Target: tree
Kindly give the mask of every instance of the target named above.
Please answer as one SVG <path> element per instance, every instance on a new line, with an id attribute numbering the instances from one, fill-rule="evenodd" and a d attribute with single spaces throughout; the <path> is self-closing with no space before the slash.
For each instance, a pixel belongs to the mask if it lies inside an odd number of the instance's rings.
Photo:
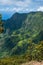
<path id="1" fill-rule="evenodd" d="M 2 19 L 2 15 L 0 13 L 0 33 L 2 33 L 4 31 Z"/>

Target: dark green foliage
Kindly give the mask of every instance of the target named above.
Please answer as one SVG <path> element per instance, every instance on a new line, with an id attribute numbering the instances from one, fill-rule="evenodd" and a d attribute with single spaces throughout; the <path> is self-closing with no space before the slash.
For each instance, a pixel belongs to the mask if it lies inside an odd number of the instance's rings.
<path id="1" fill-rule="evenodd" d="M 26 32 L 27 31 L 32 31 L 33 33 L 39 31 L 43 29 L 43 12 L 31 12 L 29 13 L 25 14 L 27 13 L 19 14 L 21 13 L 16 13 L 9 19 L 4 21 L 4 26 L 5 28 L 10 30 L 10 32 L 15 31 L 13 30 L 17 30 L 21 28 L 23 28 L 21 30 Z"/>
<path id="2" fill-rule="evenodd" d="M 43 59 L 43 12 L 32 12 L 30 13 L 24 14 L 20 14 L 18 13 L 14 14 L 11 18 L 4 22 L 4 26 L 6 30 L 6 32 L 1 34 L 0 35 L 0 58 L 4 58 L 0 60 L 0 63 L 4 63 L 5 62 L 6 65 L 8 65 L 9 62 L 9 65 L 11 65 L 11 62 L 14 61 L 14 64 L 12 65 L 18 65 L 24 62 L 32 60 L 42 61 Z M 8 61 L 4 61 L 5 60 L 6 60 Z"/>
<path id="3" fill-rule="evenodd" d="M 0 13 L 0 32 L 1 34 L 4 30 L 2 20 L 2 15 Z"/>

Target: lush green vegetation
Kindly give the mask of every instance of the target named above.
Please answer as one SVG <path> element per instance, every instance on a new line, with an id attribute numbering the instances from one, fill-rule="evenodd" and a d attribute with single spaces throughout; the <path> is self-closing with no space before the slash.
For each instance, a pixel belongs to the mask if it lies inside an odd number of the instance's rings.
<path id="1" fill-rule="evenodd" d="M 20 14 L 18 13 L 14 14 L 11 18 L 4 22 L 4 24 L 3 24 L 5 29 L 4 32 L 5 33 L 0 33 L 0 65 L 17 65 L 21 64 L 25 62 L 31 61 L 32 60 L 43 61 L 43 12 L 32 12 L 28 14 Z"/>
<path id="2" fill-rule="evenodd" d="M 21 65 L 23 63 L 28 62 L 32 60 L 41 61 L 43 60 L 43 41 L 40 41 L 39 43 L 35 45 L 36 44 L 30 44 L 28 49 L 25 54 L 21 55 L 17 55 L 9 57 L 7 56 L 3 58 L 0 59 L 0 65 Z"/>

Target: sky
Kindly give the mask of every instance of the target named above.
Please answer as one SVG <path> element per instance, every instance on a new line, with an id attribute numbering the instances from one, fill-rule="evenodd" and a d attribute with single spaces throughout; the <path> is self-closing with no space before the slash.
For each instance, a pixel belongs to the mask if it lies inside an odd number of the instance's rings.
<path id="1" fill-rule="evenodd" d="M 43 11 L 43 0 L 0 0 L 0 14 L 2 14 L 2 18 L 5 19 L 6 19 L 10 18 L 13 14 L 17 12 L 20 13 L 27 13 L 33 11 Z"/>

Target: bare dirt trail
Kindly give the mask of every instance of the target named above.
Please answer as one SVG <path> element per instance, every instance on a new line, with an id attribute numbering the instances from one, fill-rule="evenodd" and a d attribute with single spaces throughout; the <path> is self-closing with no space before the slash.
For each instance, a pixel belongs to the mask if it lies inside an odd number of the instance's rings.
<path id="1" fill-rule="evenodd" d="M 30 62 L 24 63 L 21 65 L 43 65 L 43 60 L 42 62 L 32 61 Z"/>

